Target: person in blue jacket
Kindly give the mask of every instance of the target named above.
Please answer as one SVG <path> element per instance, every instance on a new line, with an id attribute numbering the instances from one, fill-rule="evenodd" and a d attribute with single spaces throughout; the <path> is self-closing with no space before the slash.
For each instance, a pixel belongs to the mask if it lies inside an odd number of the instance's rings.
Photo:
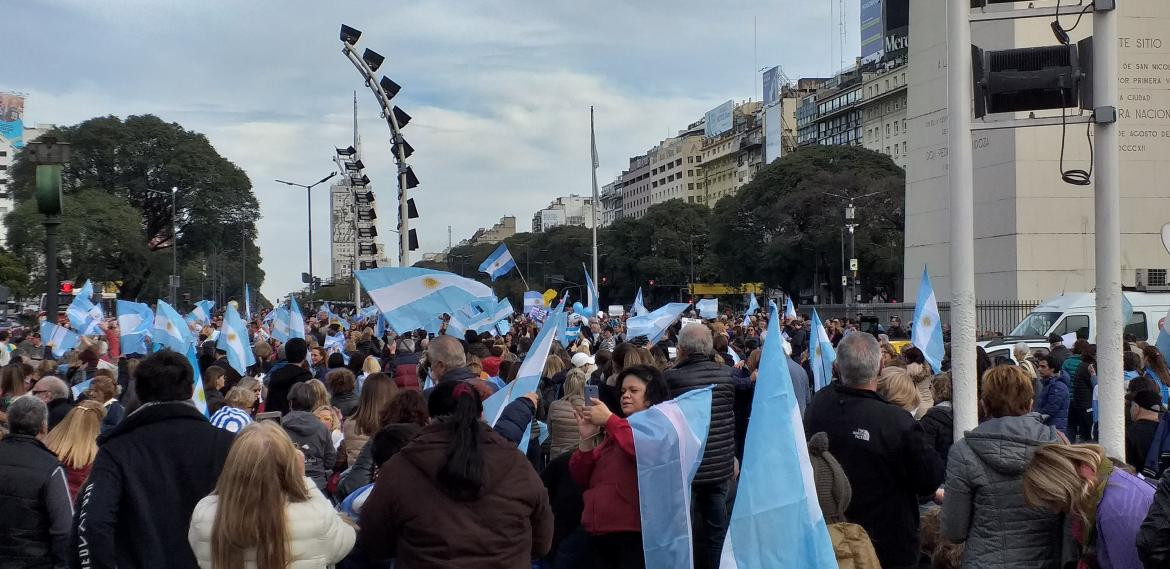
<path id="1" fill-rule="evenodd" d="M 1036 400 L 1036 407 L 1035 411 L 1044 416 L 1044 424 L 1053 426 L 1068 435 L 1068 418 L 1071 382 L 1066 372 L 1060 369 L 1054 357 L 1050 355 L 1038 357 L 1036 368 L 1041 381 L 1040 393 Z"/>

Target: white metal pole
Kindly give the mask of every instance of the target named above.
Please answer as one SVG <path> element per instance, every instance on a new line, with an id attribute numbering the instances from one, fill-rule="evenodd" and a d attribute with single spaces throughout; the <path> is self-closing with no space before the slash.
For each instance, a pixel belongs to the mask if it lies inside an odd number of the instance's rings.
<path id="1" fill-rule="evenodd" d="M 1098 324 L 1096 333 L 1099 412 L 1099 440 L 1110 456 L 1123 457 L 1125 452 L 1123 367 L 1122 356 L 1123 333 L 1121 288 L 1120 199 L 1117 124 L 1106 120 L 1095 125 L 1094 157 L 1095 167 L 1095 256 L 1097 319 Z M 1118 75 L 1117 14 L 1115 10 L 1094 13 L 1093 85 L 1095 107 L 1116 107 L 1118 100 Z M 1112 118 L 1103 116 L 1098 112 L 1098 119 Z"/>
<path id="2" fill-rule="evenodd" d="M 948 41 L 948 127 L 951 230 L 950 248 L 951 262 L 951 371 L 955 420 L 954 433 L 956 440 L 962 438 L 965 432 L 977 427 L 976 326 L 974 261 L 974 224 L 972 143 L 970 132 L 972 117 L 972 78 L 970 8 L 970 0 L 949 0 L 947 17 Z"/>
<path id="3" fill-rule="evenodd" d="M 596 145 L 596 139 L 594 131 L 593 106 L 590 110 L 591 142 L 591 154 L 592 190 L 593 194 L 592 205 L 592 278 L 595 284 L 600 277 L 598 273 L 598 253 L 597 232 L 598 220 L 597 211 L 599 199 L 597 176 L 597 170 L 599 166 Z M 594 305 L 593 310 L 599 311 L 600 307 Z"/>

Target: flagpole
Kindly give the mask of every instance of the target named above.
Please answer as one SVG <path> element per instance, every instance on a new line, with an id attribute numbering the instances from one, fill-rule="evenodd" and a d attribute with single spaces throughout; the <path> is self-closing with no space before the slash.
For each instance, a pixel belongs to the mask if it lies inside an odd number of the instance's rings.
<path id="1" fill-rule="evenodd" d="M 594 109 L 591 105 L 590 112 L 591 146 L 592 162 L 592 190 L 593 194 L 592 207 L 592 278 L 596 279 L 600 278 L 598 274 L 598 255 L 597 232 L 598 221 L 597 212 L 599 197 L 597 178 L 597 170 L 599 166 L 596 144 L 596 140 L 594 128 Z M 595 310 L 599 310 L 599 307 L 594 307 Z"/>

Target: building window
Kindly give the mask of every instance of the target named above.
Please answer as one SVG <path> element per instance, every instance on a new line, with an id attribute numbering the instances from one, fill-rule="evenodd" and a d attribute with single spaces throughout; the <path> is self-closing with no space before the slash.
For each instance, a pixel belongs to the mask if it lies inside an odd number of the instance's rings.
<path id="1" fill-rule="evenodd" d="M 894 135 L 899 134 L 899 123 L 897 122 L 896 121 L 893 125 L 894 129 L 893 128 Z"/>
<path id="2" fill-rule="evenodd" d="M 894 156 L 896 157 L 900 156 L 899 147 L 898 145 L 894 145 Z"/>
<path id="3" fill-rule="evenodd" d="M 891 153 L 891 149 L 890 146 L 886 146 L 884 152 L 884 153 L 888 155 Z"/>
<path id="4" fill-rule="evenodd" d="M 905 141 L 903 141 L 902 146 L 902 151 L 903 155 L 907 154 L 907 142 Z"/>
<path id="5" fill-rule="evenodd" d="M 885 126 L 886 134 L 887 137 L 889 137 L 891 133 L 891 128 L 890 124 L 887 123 Z"/>
<path id="6" fill-rule="evenodd" d="M 7 156 L 7 151 L 0 151 L 0 157 L 4 157 Z"/>

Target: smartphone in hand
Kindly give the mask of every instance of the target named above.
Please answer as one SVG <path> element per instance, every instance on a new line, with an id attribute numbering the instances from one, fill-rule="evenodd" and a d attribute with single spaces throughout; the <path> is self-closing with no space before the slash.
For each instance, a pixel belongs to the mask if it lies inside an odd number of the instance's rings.
<path id="1" fill-rule="evenodd" d="M 589 406 L 593 404 L 593 400 L 599 400 L 599 391 L 598 386 L 594 385 L 585 385 L 584 388 L 585 405 Z"/>

